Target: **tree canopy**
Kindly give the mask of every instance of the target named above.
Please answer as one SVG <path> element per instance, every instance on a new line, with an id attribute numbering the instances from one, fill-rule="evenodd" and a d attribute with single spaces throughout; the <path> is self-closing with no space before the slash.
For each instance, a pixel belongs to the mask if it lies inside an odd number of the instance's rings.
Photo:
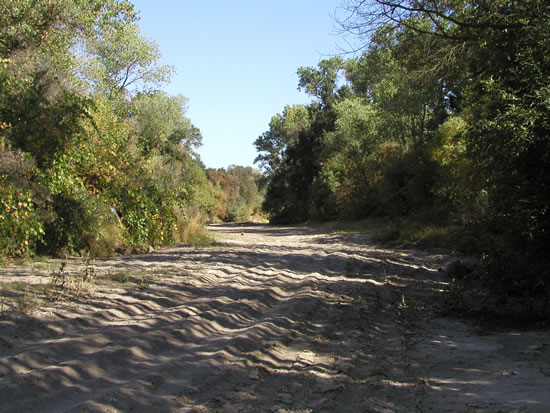
<path id="1" fill-rule="evenodd" d="M 197 240 L 189 228 L 194 228 L 204 238 L 202 225 L 219 205 L 219 190 L 210 182 L 196 150 L 202 141 L 201 132 L 187 116 L 187 99 L 182 95 L 172 97 L 158 89 L 170 79 L 174 68 L 160 64 L 161 54 L 157 44 L 141 35 L 137 24 L 138 16 L 130 2 L 122 0 L 0 0 L 0 182 L 0 257 L 25 256 L 37 253 L 62 254 L 108 254 L 119 248 L 137 248 Z"/>
<path id="2" fill-rule="evenodd" d="M 299 86 L 315 98 L 311 104 L 300 107 L 301 118 L 298 122 L 288 108 L 273 118 L 268 131 L 256 141 L 260 165 L 268 176 L 265 206 L 274 221 L 289 222 L 340 217 L 385 217 L 394 220 L 414 220 L 451 227 L 456 235 L 455 248 L 479 254 L 486 270 L 486 280 L 505 293 L 550 296 L 549 258 L 547 252 L 550 230 L 549 153 L 550 6 L 543 0 L 497 1 L 473 0 L 345 0 L 337 18 L 343 30 L 355 39 L 355 57 L 325 59 L 316 68 L 299 68 Z M 341 72 L 344 80 L 335 80 Z"/>

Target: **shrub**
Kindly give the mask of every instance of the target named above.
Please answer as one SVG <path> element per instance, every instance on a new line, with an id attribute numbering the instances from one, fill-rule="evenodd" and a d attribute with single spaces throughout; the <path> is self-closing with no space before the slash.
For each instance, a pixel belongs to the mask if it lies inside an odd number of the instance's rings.
<path id="1" fill-rule="evenodd" d="M 196 246 L 212 244 L 213 240 L 205 227 L 206 215 L 204 211 L 196 207 L 188 207 L 184 210 L 181 208 L 177 208 L 175 212 L 177 219 L 176 232 L 175 230 L 174 238 L 179 242 Z"/>
<path id="2" fill-rule="evenodd" d="M 35 211 L 30 192 L 26 191 L 19 191 L 10 184 L 5 175 L 0 177 L 0 256 L 27 256 L 33 252 L 36 242 L 41 240 L 44 234 L 44 230 L 42 224 L 38 218 Z"/>

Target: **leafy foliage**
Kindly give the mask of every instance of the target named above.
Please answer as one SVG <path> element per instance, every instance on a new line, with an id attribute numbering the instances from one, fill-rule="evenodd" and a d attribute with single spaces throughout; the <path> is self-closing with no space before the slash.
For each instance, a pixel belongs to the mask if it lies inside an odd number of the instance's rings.
<path id="1" fill-rule="evenodd" d="M 0 20 L 0 256 L 28 255 L 36 251 L 54 254 L 77 254 L 89 249 L 105 255 L 125 245 L 140 248 L 178 242 L 189 242 L 197 234 L 206 239 L 202 226 L 207 212 L 214 203 L 214 192 L 195 150 L 201 143 L 201 133 L 186 116 L 187 102 L 184 96 L 171 97 L 156 89 L 169 79 L 173 68 L 159 64 L 161 55 L 157 45 L 140 34 L 133 5 L 125 0 L 14 0 L 0 0 L 2 12 Z"/>
<path id="2" fill-rule="evenodd" d="M 257 160 L 267 176 L 267 192 L 264 207 L 270 214 L 273 222 L 298 222 L 313 218 L 354 217 L 380 217 L 424 223 L 434 228 L 455 227 L 457 247 L 480 254 L 485 268 L 483 277 L 501 294 L 523 294 L 550 297 L 550 265 L 547 247 L 550 243 L 549 123 L 550 35 L 550 8 L 543 0 L 525 0 L 513 2 L 465 0 L 447 1 L 391 0 L 346 0 L 342 6 L 341 26 L 359 40 L 359 56 L 346 60 L 335 58 L 322 61 L 317 68 L 299 68 L 299 86 L 315 99 L 310 105 L 298 107 L 301 113 L 309 115 L 296 120 L 289 107 L 272 119 L 268 130 L 255 143 L 260 154 Z"/>
<path id="3" fill-rule="evenodd" d="M 263 190 L 261 186 L 262 176 L 258 171 L 250 167 L 232 166 L 226 169 L 210 170 L 207 171 L 215 195 L 216 201 L 210 212 L 210 219 L 231 222 L 242 222 L 250 220 L 251 218 L 261 216 L 261 205 L 264 197 Z"/>
<path id="4" fill-rule="evenodd" d="M 35 242 L 41 239 L 44 233 L 42 224 L 36 215 L 35 209 L 29 192 L 23 192 L 19 191 L 9 183 L 5 177 L 0 178 L 0 256 L 26 256 L 32 253 Z"/>
<path id="5" fill-rule="evenodd" d="M 153 42 L 146 39 L 142 36 L 136 23 L 131 23 L 103 33 L 103 35 L 89 40 L 88 45 L 91 55 L 85 66 L 90 81 L 95 88 L 112 95 L 123 92 L 139 91 L 144 88 L 149 89 L 163 84 L 168 80 L 173 71 L 172 67 L 158 64 L 161 54 L 157 45 Z"/>

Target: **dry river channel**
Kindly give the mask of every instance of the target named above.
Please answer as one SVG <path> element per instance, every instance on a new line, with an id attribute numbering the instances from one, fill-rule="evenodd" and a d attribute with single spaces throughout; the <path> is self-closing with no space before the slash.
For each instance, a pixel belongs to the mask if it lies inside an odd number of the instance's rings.
<path id="1" fill-rule="evenodd" d="M 32 313 L 4 311 L 0 314 L 0 412 L 495 412 L 550 412 L 550 331 L 484 326 L 471 320 L 452 318 L 439 311 L 449 281 L 442 270 L 452 258 L 439 252 L 390 249 L 374 244 L 369 233 L 331 233 L 316 227 L 283 227 L 225 224 L 208 227 L 220 242 L 209 248 L 173 247 L 144 254 L 92 260 L 84 265 L 80 259 L 66 259 L 65 273 L 89 274 L 90 286 L 76 294 L 43 301 Z M 0 283 L 26 282 L 36 285 L 51 283 L 53 266 L 61 262 L 53 260 L 48 264 L 7 265 L 0 269 Z"/>

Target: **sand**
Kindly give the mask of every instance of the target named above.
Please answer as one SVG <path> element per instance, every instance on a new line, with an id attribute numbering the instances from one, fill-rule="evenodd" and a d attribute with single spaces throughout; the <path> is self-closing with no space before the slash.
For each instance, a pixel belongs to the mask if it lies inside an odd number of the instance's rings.
<path id="1" fill-rule="evenodd" d="M 449 280 L 441 270 L 451 258 L 441 253 L 389 249 L 374 245 L 369 234 L 326 233 L 315 227 L 280 228 L 263 225 L 213 225 L 209 229 L 221 242 L 210 248 L 173 247 L 146 254 L 93 260 L 86 264 L 92 281 L 74 294 L 60 292 L 55 300 L 41 300 L 33 312 L 4 311 L 0 315 L 0 412 L 466 412 L 550 412 L 550 332 L 546 329 L 488 328 L 472 321 L 447 317 L 440 312 L 440 303 Z M 47 264 L 8 265 L 0 269 L 1 283 L 20 281 L 47 286 L 60 260 Z M 65 272 L 83 274 L 83 262 L 69 258 Z"/>

